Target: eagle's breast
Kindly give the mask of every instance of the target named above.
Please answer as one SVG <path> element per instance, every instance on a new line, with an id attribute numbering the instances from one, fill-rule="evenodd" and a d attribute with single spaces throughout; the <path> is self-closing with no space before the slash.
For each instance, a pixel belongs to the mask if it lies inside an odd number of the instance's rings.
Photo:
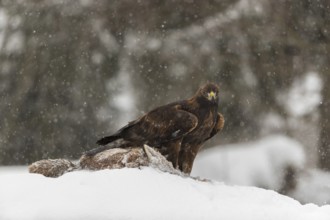
<path id="1" fill-rule="evenodd" d="M 215 115 L 214 111 L 210 111 L 209 109 L 199 109 L 199 111 L 194 112 L 198 119 L 198 124 L 196 128 L 193 131 L 186 135 L 184 139 L 186 143 L 194 143 L 194 145 L 203 143 L 205 139 L 207 139 L 210 135 L 212 131 L 215 124 L 214 113 Z"/>

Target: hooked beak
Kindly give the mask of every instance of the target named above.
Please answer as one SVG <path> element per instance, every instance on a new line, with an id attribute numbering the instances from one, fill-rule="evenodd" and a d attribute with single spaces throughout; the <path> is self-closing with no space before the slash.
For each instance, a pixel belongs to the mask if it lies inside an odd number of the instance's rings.
<path id="1" fill-rule="evenodd" d="M 216 93 L 212 91 L 207 94 L 207 98 L 209 101 L 217 99 L 216 98 Z"/>

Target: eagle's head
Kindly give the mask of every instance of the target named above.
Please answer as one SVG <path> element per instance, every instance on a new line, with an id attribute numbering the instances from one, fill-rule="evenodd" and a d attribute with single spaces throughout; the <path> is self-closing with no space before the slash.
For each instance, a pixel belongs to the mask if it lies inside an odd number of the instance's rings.
<path id="1" fill-rule="evenodd" d="M 197 97 L 201 98 L 205 101 L 210 102 L 216 104 L 218 103 L 219 88 L 216 84 L 212 83 L 207 83 L 199 89 L 196 95 L 197 95 Z"/>

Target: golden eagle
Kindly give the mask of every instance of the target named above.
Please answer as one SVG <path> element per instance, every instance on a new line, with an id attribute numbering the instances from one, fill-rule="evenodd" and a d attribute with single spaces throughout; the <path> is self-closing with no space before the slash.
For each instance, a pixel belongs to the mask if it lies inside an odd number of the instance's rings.
<path id="1" fill-rule="evenodd" d="M 212 83 L 207 83 L 198 90 L 194 96 L 189 99 L 175 102 L 159 107 L 147 113 L 136 120 L 130 122 L 115 133 L 98 140 L 96 143 L 104 147 L 97 148 L 86 153 L 89 157 L 110 147 L 105 145 L 117 140 L 121 139 L 136 146 L 142 146 L 146 144 L 155 148 L 159 149 L 160 153 L 166 157 L 172 163 L 175 168 L 178 168 L 185 173 L 190 174 L 195 157 L 204 142 L 212 137 L 222 129 L 224 124 L 224 117 L 218 111 L 218 101 L 219 87 Z"/>

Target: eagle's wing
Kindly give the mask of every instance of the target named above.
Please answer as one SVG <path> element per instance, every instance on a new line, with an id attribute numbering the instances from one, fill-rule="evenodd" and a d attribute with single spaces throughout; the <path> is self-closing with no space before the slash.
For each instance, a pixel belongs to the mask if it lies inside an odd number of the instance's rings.
<path id="1" fill-rule="evenodd" d="M 223 115 L 221 113 L 217 113 L 216 122 L 214 126 L 212 131 L 211 132 L 210 136 L 206 139 L 205 140 L 205 141 L 211 138 L 216 134 L 222 130 L 224 126 L 225 121 Z"/>
<path id="2" fill-rule="evenodd" d="M 163 143 L 172 140 L 177 139 L 190 132 L 197 126 L 198 120 L 196 116 L 182 109 L 180 104 L 175 105 L 168 105 L 157 108 L 148 113 L 139 119 L 133 122 L 126 128 L 121 131 L 124 139 L 132 141 L 137 141 L 153 143 Z"/>

